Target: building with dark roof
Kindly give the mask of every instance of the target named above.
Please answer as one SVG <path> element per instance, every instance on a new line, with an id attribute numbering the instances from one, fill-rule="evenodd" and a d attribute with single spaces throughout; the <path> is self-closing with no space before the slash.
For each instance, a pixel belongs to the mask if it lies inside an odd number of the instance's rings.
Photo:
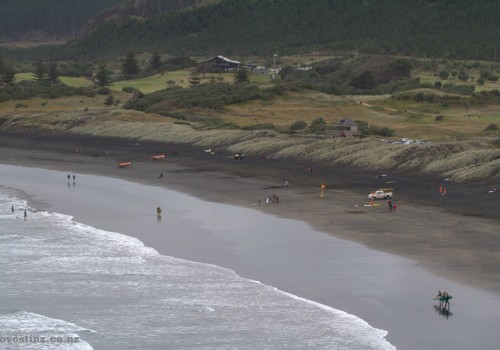
<path id="1" fill-rule="evenodd" d="M 198 63 L 197 67 L 198 71 L 203 72 L 226 71 L 231 71 L 235 70 L 239 67 L 241 63 L 237 61 L 228 59 L 228 58 L 219 55 L 211 58 L 205 61 Z"/>

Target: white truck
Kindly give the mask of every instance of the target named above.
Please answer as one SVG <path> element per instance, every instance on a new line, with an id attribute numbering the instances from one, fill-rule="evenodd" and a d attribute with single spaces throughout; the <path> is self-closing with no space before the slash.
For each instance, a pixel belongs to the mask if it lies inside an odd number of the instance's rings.
<path id="1" fill-rule="evenodd" d="M 394 190 L 391 188 L 387 189 L 380 189 L 376 191 L 374 191 L 368 195 L 368 199 L 372 200 L 372 199 L 376 200 L 377 199 L 388 199 L 392 198 L 393 194 L 392 191 Z"/>

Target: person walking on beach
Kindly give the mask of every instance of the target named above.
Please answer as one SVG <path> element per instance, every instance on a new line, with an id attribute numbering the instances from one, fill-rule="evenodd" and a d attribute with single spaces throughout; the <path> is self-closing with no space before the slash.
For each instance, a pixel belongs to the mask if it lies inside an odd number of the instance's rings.
<path id="1" fill-rule="evenodd" d="M 70 181 L 70 179 L 71 177 L 69 173 L 67 176 L 68 180 L 68 184 Z"/>

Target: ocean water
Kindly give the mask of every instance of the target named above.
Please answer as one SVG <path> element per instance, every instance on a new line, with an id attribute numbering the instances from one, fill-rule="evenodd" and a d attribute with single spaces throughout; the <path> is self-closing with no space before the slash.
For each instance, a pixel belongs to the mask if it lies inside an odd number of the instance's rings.
<path id="1" fill-rule="evenodd" d="M 214 265 L 189 261 L 161 255 L 134 238 L 118 233 L 105 231 L 73 221 L 71 216 L 51 212 L 31 210 L 27 202 L 17 198 L 16 191 L 0 188 L 0 349 L 263 349 L 396 349 L 385 338 L 387 331 L 374 328 L 358 317 L 333 308 L 286 293 L 264 284 L 238 276 L 235 272 Z M 27 208 L 27 219 L 22 215 Z"/>

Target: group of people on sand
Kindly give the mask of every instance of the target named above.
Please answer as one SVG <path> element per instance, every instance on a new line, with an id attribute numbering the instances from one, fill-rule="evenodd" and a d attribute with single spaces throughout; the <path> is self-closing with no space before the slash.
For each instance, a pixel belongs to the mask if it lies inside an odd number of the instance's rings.
<path id="1" fill-rule="evenodd" d="M 273 195 L 269 195 L 266 199 L 266 202 L 267 204 L 272 203 L 279 203 L 279 196 L 275 195 L 277 194 L 271 194 Z"/>

